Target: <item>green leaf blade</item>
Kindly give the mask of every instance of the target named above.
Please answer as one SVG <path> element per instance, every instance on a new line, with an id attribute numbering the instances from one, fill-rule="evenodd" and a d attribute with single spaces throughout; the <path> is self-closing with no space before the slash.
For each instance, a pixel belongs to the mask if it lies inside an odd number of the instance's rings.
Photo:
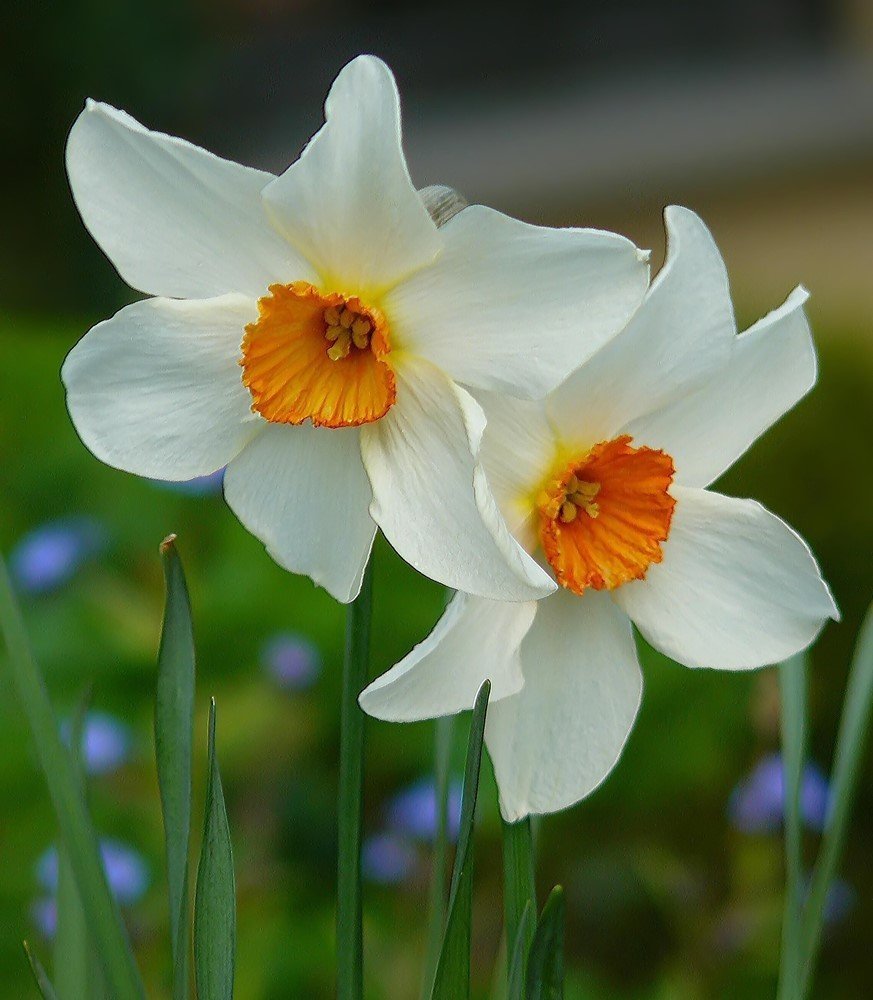
<path id="1" fill-rule="evenodd" d="M 842 710 L 832 771 L 829 813 L 818 858 L 813 873 L 800 930 L 801 980 L 798 997 L 805 997 L 811 988 L 820 946 L 828 894 L 838 872 L 866 745 L 873 703 L 873 604 L 867 612 L 857 640 Z"/>
<path id="2" fill-rule="evenodd" d="M 155 714 L 155 752 L 164 826 L 173 964 L 173 1000 L 188 1000 L 190 907 L 188 885 L 188 862 L 191 816 L 193 733 L 195 693 L 195 652 L 189 595 L 182 564 L 175 545 L 175 536 L 170 536 L 160 545 L 166 585 L 166 604 L 159 652 Z"/>
<path id="3" fill-rule="evenodd" d="M 467 1000 L 470 992 L 470 960 L 472 913 L 473 861 L 472 845 L 487 708 L 491 684 L 486 680 L 478 692 L 472 717 L 465 770 L 458 841 L 453 872 L 445 932 L 431 996 L 433 1000 Z"/>
<path id="4" fill-rule="evenodd" d="M 547 900 L 536 928 L 528 959 L 527 980 L 527 1000 L 564 1000 L 564 936 L 565 902 L 563 890 L 560 886 L 555 886 Z"/>
<path id="5" fill-rule="evenodd" d="M 91 948 L 84 912 L 66 847 L 61 841 L 57 846 L 58 875 L 57 890 L 57 923 L 53 951 L 53 969 L 56 993 L 60 1000 L 71 1000 L 90 995 L 89 983 Z M 88 699 L 83 698 L 71 721 L 70 732 L 70 756 L 84 796 L 85 792 L 85 778 L 81 761 L 81 746 Z"/>
<path id="6" fill-rule="evenodd" d="M 800 806 L 800 792 L 806 745 L 807 659 L 805 654 L 799 654 L 779 666 L 783 763 L 785 778 L 785 827 L 786 881 L 778 997 L 782 1000 L 788 1000 L 796 995 L 802 902 L 803 861 L 802 854 L 802 822 Z"/>
<path id="7" fill-rule="evenodd" d="M 209 748 L 208 775 L 204 832 L 196 884 L 194 935 L 195 973 L 198 1000 L 232 1000 L 235 962 L 235 886 L 232 849 L 229 826 L 215 750 L 215 702 L 213 698 L 210 705 L 208 742 Z"/>
<path id="8" fill-rule="evenodd" d="M 528 943 L 533 935 L 533 904 L 529 899 L 524 908 L 519 924 L 508 967 L 507 984 L 507 1000 L 526 1000 L 525 984 L 527 961 Z"/>
<path id="9" fill-rule="evenodd" d="M 4 562 L 0 558 L 0 625 L 8 650 L 8 664 L 33 741 L 35 752 L 46 783 L 70 862 L 107 986 L 114 1000 L 143 1000 L 144 990 L 130 947 L 126 931 L 108 884 L 96 835 L 86 807 L 79 780 L 70 755 L 60 736 L 56 718 L 43 677 L 33 657 L 22 618 Z"/>
<path id="10" fill-rule="evenodd" d="M 32 951 L 27 941 L 22 944 L 38 989 L 43 1000 L 58 1000 L 58 997 L 42 965 Z"/>

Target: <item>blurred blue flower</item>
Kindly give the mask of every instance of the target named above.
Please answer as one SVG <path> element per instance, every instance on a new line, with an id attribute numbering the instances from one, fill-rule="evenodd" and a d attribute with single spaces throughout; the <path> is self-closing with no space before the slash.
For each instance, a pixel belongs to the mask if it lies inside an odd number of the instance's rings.
<path id="1" fill-rule="evenodd" d="M 437 831 L 437 796 L 435 783 L 432 778 L 421 778 L 395 795 L 387 804 L 387 824 L 395 831 L 420 840 L 434 841 Z M 459 832 L 462 794 L 462 782 L 458 779 L 450 781 L 448 800 L 448 834 L 451 841 L 456 840 Z"/>
<path id="2" fill-rule="evenodd" d="M 216 495 L 222 492 L 225 468 L 223 467 L 214 472 L 188 480 L 182 481 L 150 480 L 156 487 L 191 496 L 205 496 Z"/>
<path id="3" fill-rule="evenodd" d="M 389 832 L 385 832 L 370 837 L 365 840 L 362 847 L 362 874 L 369 881 L 384 885 L 397 884 L 409 878 L 416 868 L 418 861 L 418 855 L 413 845 L 403 838 Z"/>
<path id="4" fill-rule="evenodd" d="M 54 937 L 57 929 L 57 903 L 55 897 L 43 897 L 38 899 L 32 904 L 30 912 L 32 921 L 45 938 L 50 939 Z"/>
<path id="5" fill-rule="evenodd" d="M 131 753 L 132 737 L 130 729 L 118 719 L 107 713 L 93 711 L 87 713 L 84 722 L 81 749 L 86 771 L 90 774 L 99 775 L 108 773 L 116 769 L 127 761 Z M 63 739 L 68 742 L 70 738 L 70 723 L 66 720 L 61 726 Z"/>
<path id="6" fill-rule="evenodd" d="M 854 907 L 857 899 L 857 894 L 853 886 L 841 879 L 835 879 L 831 884 L 826 897 L 824 911 L 824 919 L 826 924 L 832 926 L 845 920 Z"/>
<path id="7" fill-rule="evenodd" d="M 734 788 L 728 804 L 728 813 L 731 821 L 736 828 L 745 833 L 773 832 L 780 828 L 784 819 L 785 797 L 784 763 L 780 754 L 771 754 L 761 759 L 749 775 Z M 804 766 L 801 778 L 800 807 L 802 818 L 809 828 L 820 832 L 825 826 L 829 805 L 829 785 L 826 776 L 815 764 L 809 762 Z"/>
<path id="8" fill-rule="evenodd" d="M 71 579 L 83 564 L 101 552 L 107 544 L 107 531 L 95 520 L 86 516 L 72 516 L 48 522 L 26 534 L 13 549 L 10 555 L 10 565 L 13 581 L 21 592 L 32 594 L 42 594 L 58 588 Z"/>
<path id="9" fill-rule="evenodd" d="M 101 854 L 109 885 L 118 902 L 123 905 L 130 905 L 139 901 L 148 889 L 150 877 L 146 862 L 140 854 L 126 844 L 116 840 L 105 838 L 100 841 Z M 56 893 L 58 883 L 58 857 L 57 848 L 53 846 L 44 852 L 37 862 L 36 872 L 39 883 L 47 892 Z"/>
<path id="10" fill-rule="evenodd" d="M 282 689 L 291 691 L 309 688 L 317 679 L 321 670 L 321 655 L 316 645 L 301 635 L 290 632 L 282 632 L 274 635 L 265 642 L 261 651 L 261 662 L 270 676 Z"/>

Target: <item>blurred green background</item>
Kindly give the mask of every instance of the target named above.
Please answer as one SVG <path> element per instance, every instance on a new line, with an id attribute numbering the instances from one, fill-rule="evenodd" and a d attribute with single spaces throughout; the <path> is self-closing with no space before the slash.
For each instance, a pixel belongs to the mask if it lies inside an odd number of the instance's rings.
<path id="1" fill-rule="evenodd" d="M 62 169 L 64 136 L 86 95 L 108 100 L 147 122 L 253 164 L 282 169 L 319 125 L 324 92 L 343 62 L 358 51 L 376 51 L 393 64 L 405 99 L 407 148 L 417 184 L 441 181 L 529 220 L 614 227 L 663 256 L 660 207 L 673 200 L 699 210 L 724 248 L 743 325 L 779 303 L 798 281 L 807 285 L 821 362 L 820 386 L 724 477 L 720 490 L 757 498 L 791 522 L 815 550 L 844 615 L 814 647 L 811 680 L 811 759 L 828 768 L 853 638 L 873 589 L 873 314 L 871 28 L 867 4 L 773 1 L 692 12 L 680 3 L 550 4 L 518 8 L 354 2 L 75 3 L 4 5 L 0 27 L 5 143 L 0 283 L 0 546 L 7 554 L 47 522 L 85 515 L 101 527 L 102 543 L 59 587 L 22 595 L 28 626 L 61 715 L 68 715 L 90 684 L 94 706 L 131 726 L 133 747 L 124 765 L 91 781 L 92 806 L 100 833 L 125 841 L 145 858 L 150 875 L 147 893 L 125 911 L 153 996 L 166 996 L 169 970 L 161 827 L 150 735 L 156 652 L 163 596 L 157 543 L 174 530 L 189 576 L 199 653 L 199 744 L 204 749 L 207 696 L 219 700 L 219 750 L 234 837 L 239 897 L 239 999 L 332 996 L 336 764 L 343 611 L 313 585 L 279 570 L 215 495 L 170 490 L 103 467 L 81 446 L 67 418 L 58 372 L 65 354 L 89 326 L 132 298 L 78 222 Z M 729 808 L 732 792 L 778 744 L 778 684 L 773 670 L 734 676 L 685 670 L 644 649 L 646 691 L 639 721 L 613 777 L 585 803 L 540 824 L 540 889 L 561 881 L 568 891 L 569 997 L 646 998 L 765 997 L 774 995 L 782 898 L 782 844 L 779 830 L 741 830 Z M 392 819 L 391 798 L 429 771 L 432 726 L 368 725 L 366 834 L 376 840 L 364 903 L 368 997 L 416 997 L 424 953 L 429 845 Z M 47 954 L 33 905 L 44 896 L 35 866 L 55 835 L 50 808 L 5 671 L 0 683 L 0 996 L 32 995 L 19 943 L 26 936 Z M 843 905 L 834 905 L 816 997 L 873 996 L 869 942 L 873 926 L 873 795 L 869 752 L 844 867 Z M 375 550 L 376 606 L 373 674 L 383 671 L 425 635 L 442 608 L 442 590 L 418 577 L 381 542 Z M 477 835 L 474 975 L 477 997 L 488 995 L 501 944 L 501 856 L 496 794 L 487 774 Z M 279 684 L 264 662 L 265 642 L 287 630 L 314 644 L 320 669 L 310 683 Z"/>

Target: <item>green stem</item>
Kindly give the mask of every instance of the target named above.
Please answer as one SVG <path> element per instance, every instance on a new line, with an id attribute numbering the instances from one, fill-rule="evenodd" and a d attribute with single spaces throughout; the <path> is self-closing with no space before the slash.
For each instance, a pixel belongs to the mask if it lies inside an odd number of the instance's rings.
<path id="1" fill-rule="evenodd" d="M 786 884 L 778 995 L 779 1000 L 792 1000 L 796 997 L 799 974 L 800 925 L 802 910 L 802 828 L 800 810 L 800 792 L 806 739 L 807 668 L 805 655 L 799 655 L 779 666 L 781 698 L 781 725 L 785 787 L 785 824 Z"/>
<path id="2" fill-rule="evenodd" d="M 446 716 L 437 719 L 435 725 L 435 792 L 437 809 L 432 878 L 430 890 L 428 942 L 425 975 L 422 994 L 423 998 L 430 998 L 440 954 L 445 926 L 447 902 L 446 893 L 449 847 L 449 782 L 454 716 Z"/>
<path id="3" fill-rule="evenodd" d="M 515 823 L 503 822 L 504 888 L 504 904 L 507 951 L 511 956 L 522 921 L 526 905 L 530 902 L 534 916 L 537 912 L 535 884 L 535 869 L 531 821 L 529 817 Z M 526 923 L 528 930 L 525 954 L 529 948 L 533 937 L 535 919 Z"/>
<path id="4" fill-rule="evenodd" d="M 336 929 L 337 939 L 337 1000 L 361 1000 L 363 993 L 363 954 L 360 860 L 363 799 L 364 715 L 356 701 L 366 682 L 368 674 L 372 605 L 372 570 L 370 564 L 365 571 L 360 594 L 348 608 L 341 702 L 338 819 L 338 891 Z"/>
<path id="5" fill-rule="evenodd" d="M 844 700 L 831 776 L 829 813 L 818 858 L 813 873 L 800 929 L 800 954 L 801 964 L 799 998 L 807 996 L 811 988 L 821 943 L 827 897 L 839 868 L 863 758 L 873 703 L 873 605 L 870 606 L 858 637 Z"/>
<path id="6" fill-rule="evenodd" d="M 70 755 L 61 740 L 55 716 L 43 678 L 33 658 L 22 619 L 4 563 L 0 559 L 0 623 L 8 650 L 8 664 L 32 735 L 37 757 L 45 779 L 78 888 L 82 904 L 111 995 L 119 1000 L 138 1000 L 145 995 L 117 909 L 107 883 L 96 836 L 85 805 L 79 780 Z"/>

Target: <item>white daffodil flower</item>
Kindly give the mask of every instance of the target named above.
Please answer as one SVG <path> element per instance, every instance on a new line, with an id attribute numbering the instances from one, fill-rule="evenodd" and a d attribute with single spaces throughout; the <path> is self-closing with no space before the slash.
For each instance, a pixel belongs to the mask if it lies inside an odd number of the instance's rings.
<path id="1" fill-rule="evenodd" d="M 567 807 L 590 793 L 614 767 L 636 716 L 643 685 L 631 623 L 658 649 L 686 666 L 741 670 L 781 661 L 810 644 L 827 618 L 839 615 L 807 544 L 788 526 L 754 501 L 723 496 L 705 489 L 814 385 L 816 356 L 803 309 L 806 292 L 798 287 L 782 306 L 737 337 L 724 265 L 707 229 L 694 213 L 674 207 L 667 210 L 668 260 L 630 324 L 541 403 L 482 396 L 488 421 L 483 448 L 484 466 L 506 520 L 520 542 L 549 566 L 561 588 L 543 601 L 510 605 L 458 594 L 429 638 L 362 693 L 361 705 L 370 715 L 389 720 L 415 720 L 469 709 L 481 682 L 490 677 L 494 689 L 485 735 L 497 776 L 503 815 L 510 821 Z"/>
<path id="2" fill-rule="evenodd" d="M 470 206 L 438 230 L 411 182 L 401 145 L 398 93 L 391 71 L 377 58 L 363 56 L 344 67 L 327 97 L 325 124 L 281 177 L 223 160 L 180 139 L 149 131 L 123 112 L 90 101 L 70 132 L 66 159 L 73 193 L 86 226 L 130 286 L 155 297 L 137 302 L 90 330 L 62 367 L 69 411 L 83 441 L 100 460 L 127 471 L 161 480 L 186 480 L 228 465 L 224 483 L 227 503 L 283 567 L 308 575 L 344 603 L 356 597 L 378 524 L 397 551 L 418 570 L 455 588 L 496 599 L 528 600 L 555 588 L 547 574 L 519 548 L 502 522 L 478 460 L 485 415 L 465 387 L 541 397 L 621 328 L 642 300 L 648 281 L 647 257 L 618 235 L 583 229 L 554 230 L 524 224 L 481 206 Z"/>

